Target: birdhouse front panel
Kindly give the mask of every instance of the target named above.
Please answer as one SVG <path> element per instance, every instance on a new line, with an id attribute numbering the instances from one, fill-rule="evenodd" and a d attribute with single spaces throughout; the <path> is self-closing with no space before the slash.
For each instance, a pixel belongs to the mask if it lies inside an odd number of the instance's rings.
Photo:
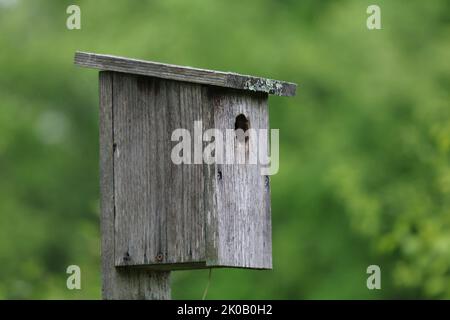
<path id="1" fill-rule="evenodd" d="M 236 137 L 232 146 L 232 150 L 226 150 L 227 153 L 234 152 L 235 158 L 233 164 L 216 164 L 216 173 L 214 196 L 217 227 L 213 228 L 219 233 L 215 235 L 211 232 L 207 233 L 216 244 L 216 260 L 213 259 L 214 251 L 207 257 L 212 260 L 206 261 L 208 265 L 265 269 L 272 269 L 272 263 L 270 188 L 269 177 L 263 174 L 259 162 L 251 163 L 249 145 L 251 139 L 247 136 L 240 140 Z M 214 126 L 222 132 L 232 129 L 250 130 L 267 136 L 267 132 L 260 132 L 259 129 L 268 129 L 268 97 L 266 93 L 219 88 L 211 88 L 208 102 L 214 109 Z M 268 144 L 261 140 L 257 147 L 263 149 L 254 151 L 267 154 Z M 244 163 L 239 162 L 237 158 L 238 148 L 244 148 Z"/>

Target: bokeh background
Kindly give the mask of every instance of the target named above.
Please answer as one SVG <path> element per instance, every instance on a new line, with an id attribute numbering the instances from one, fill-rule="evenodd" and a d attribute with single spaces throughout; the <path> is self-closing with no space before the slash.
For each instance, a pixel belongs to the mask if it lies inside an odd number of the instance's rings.
<path id="1" fill-rule="evenodd" d="M 273 246 L 274 271 L 262 271 L 222 269 L 213 271 L 208 298 L 317 299 L 450 298 L 450 2 L 446 0 L 362 0 L 324 1 L 310 0 L 204 1 L 196 0 L 124 1 L 62 1 L 0 0 L 0 299 L 100 299 L 100 258 L 98 156 L 98 77 L 96 71 L 74 67 L 73 56 L 76 50 L 114 54 L 170 63 L 251 74 L 299 83 L 298 94 L 295 98 L 270 97 L 270 127 L 280 129 L 280 171 L 272 180 Z M 207 282 L 208 270 L 173 272 L 172 277 L 173 298 L 200 299 Z M 82 291 L 66 289 L 66 267 L 71 264 L 80 265 L 82 273 Z M 366 27 L 366 9 L 371 3 L 381 6 L 382 30 L 369 31 Z M 382 289 L 369 291 L 366 286 L 366 267 L 372 264 L 380 265 L 382 274 Z M 81 30 L 66 30 L 66 8 L 70 3 L 81 6 Z"/>

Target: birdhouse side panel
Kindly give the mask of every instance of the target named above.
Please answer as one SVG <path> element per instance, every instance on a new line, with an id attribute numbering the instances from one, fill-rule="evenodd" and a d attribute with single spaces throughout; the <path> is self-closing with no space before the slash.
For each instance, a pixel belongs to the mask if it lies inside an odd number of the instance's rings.
<path id="1" fill-rule="evenodd" d="M 211 180 L 210 173 L 203 164 L 179 165 L 172 163 L 171 152 L 175 142 L 170 141 L 173 130 L 183 128 L 193 133 L 195 121 L 212 118 L 212 109 L 204 108 L 204 89 L 201 85 L 134 75 L 114 73 L 113 92 L 114 144 L 115 258 L 116 266 L 145 266 L 164 269 L 195 268 L 205 266 L 205 214 L 207 210 L 205 180 Z"/>

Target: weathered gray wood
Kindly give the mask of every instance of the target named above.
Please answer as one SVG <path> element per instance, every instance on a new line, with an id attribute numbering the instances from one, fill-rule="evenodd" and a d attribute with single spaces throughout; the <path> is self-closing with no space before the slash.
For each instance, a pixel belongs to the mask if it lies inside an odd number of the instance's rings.
<path id="1" fill-rule="evenodd" d="M 268 128 L 267 94 L 119 73 L 113 73 L 114 139 L 115 231 L 115 266 L 145 266 L 152 269 L 165 270 L 228 266 L 264 269 L 272 268 L 271 247 L 270 196 L 265 176 L 261 176 L 259 165 L 223 165 L 191 164 L 176 165 L 170 160 L 171 151 L 176 142 L 171 142 L 171 133 L 181 127 L 190 131 L 193 140 L 194 121 L 203 121 L 202 131 L 210 128 L 233 129 L 237 116 L 242 113 L 248 117 L 254 129 Z"/>
<path id="2" fill-rule="evenodd" d="M 100 187 L 101 225 L 102 247 L 101 255 L 102 261 L 102 295 L 104 299 L 170 299 L 170 273 L 166 272 L 150 271 L 142 269 L 121 269 L 115 267 L 114 258 L 115 249 L 114 244 L 115 233 L 114 226 L 115 212 L 114 197 L 114 169 L 113 146 L 113 73 L 109 72 L 100 72 L 99 78 L 100 92 L 99 132 L 100 136 Z"/>
<path id="3" fill-rule="evenodd" d="M 174 165 L 170 158 L 172 146 L 171 135 L 176 128 L 185 128 L 193 132 L 194 121 L 202 120 L 205 113 L 212 113 L 212 108 L 202 111 L 202 98 L 205 88 L 195 84 L 119 73 L 114 73 L 114 137 L 115 149 L 114 166 L 116 217 L 116 265 L 121 266 L 181 264 L 177 268 L 193 268 L 205 262 L 205 232 L 204 228 L 205 214 L 204 198 L 210 198 L 205 192 L 204 182 L 212 179 L 203 164 L 191 165 Z"/>
<path id="4" fill-rule="evenodd" d="M 223 266 L 268 269 L 272 268 L 271 216 L 270 199 L 270 184 L 267 176 L 261 175 L 260 164 L 229 164 L 217 165 L 217 169 L 221 172 L 220 179 L 216 179 L 216 203 L 218 215 L 218 259 L 217 264 Z M 252 129 L 269 129 L 268 114 L 268 98 L 266 93 L 252 93 L 228 89 L 226 90 L 217 90 L 210 96 L 213 103 L 215 127 L 221 130 L 233 128 L 238 115 L 244 115 L 248 120 Z"/>
<path id="5" fill-rule="evenodd" d="M 85 67 L 98 68 L 96 69 L 122 72 L 132 74 L 136 74 L 174 80 L 211 85 L 219 86 L 238 89 L 261 92 L 283 96 L 294 96 L 295 94 L 297 85 L 293 83 L 245 75 L 229 72 L 224 72 L 181 66 L 127 58 L 109 55 L 81 52 L 75 52 L 75 64 Z"/>

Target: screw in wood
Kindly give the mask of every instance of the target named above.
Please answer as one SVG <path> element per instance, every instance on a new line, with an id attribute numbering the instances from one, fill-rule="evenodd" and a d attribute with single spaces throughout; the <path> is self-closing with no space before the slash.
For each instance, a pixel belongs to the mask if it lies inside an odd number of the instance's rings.
<path id="1" fill-rule="evenodd" d="M 126 251 L 126 253 L 123 258 L 123 261 L 126 262 L 130 261 L 131 259 L 131 258 L 128 251 L 127 253 Z"/>

